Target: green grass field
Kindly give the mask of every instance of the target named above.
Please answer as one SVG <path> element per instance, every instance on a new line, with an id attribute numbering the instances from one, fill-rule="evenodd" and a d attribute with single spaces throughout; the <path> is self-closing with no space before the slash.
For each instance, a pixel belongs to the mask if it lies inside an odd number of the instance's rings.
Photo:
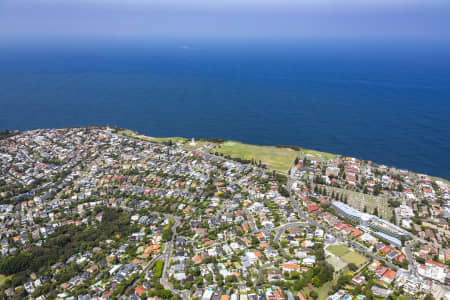
<path id="1" fill-rule="evenodd" d="M 331 253 L 340 258 L 345 262 L 348 263 L 353 263 L 359 267 L 360 266 L 367 262 L 367 258 L 360 254 L 355 251 L 351 251 L 346 245 L 333 245 L 327 247 L 326 250 Z"/>
<path id="2" fill-rule="evenodd" d="M 233 158 L 239 158 L 245 160 L 255 160 L 257 164 L 260 161 L 268 167 L 269 169 L 285 173 L 293 166 L 295 158 L 300 156 L 300 152 L 286 147 L 267 146 L 257 145 L 252 145 L 234 141 L 227 141 L 223 143 L 216 143 L 208 141 L 197 140 L 195 141 L 196 145 L 194 146 L 190 145 L 191 139 L 180 137 L 152 137 L 139 134 L 131 130 L 125 129 L 118 131 L 119 134 L 152 142 L 160 143 L 169 141 L 170 140 L 175 143 L 182 143 L 181 147 L 192 150 L 197 149 L 204 145 L 209 144 L 214 145 L 214 149 L 210 149 L 211 154 L 217 152 L 224 155 L 228 155 Z M 336 158 L 335 154 L 316 151 L 302 148 L 302 153 L 311 158 L 321 160 L 325 159 Z"/>
<path id="3" fill-rule="evenodd" d="M 126 129 L 118 131 L 118 134 L 157 143 L 166 142 L 170 140 L 175 143 L 182 143 L 181 147 L 192 150 L 197 149 L 204 145 L 209 144 L 214 145 L 214 148 L 209 151 L 212 153 L 218 152 L 233 158 L 238 158 L 246 160 L 254 160 L 257 162 L 261 161 L 262 163 L 267 165 L 269 169 L 285 173 L 293 166 L 295 158 L 299 156 L 299 152 L 292 149 L 283 147 L 267 146 L 253 145 L 232 141 L 227 141 L 223 143 L 216 143 L 208 141 L 198 140 L 195 141 L 196 145 L 194 146 L 190 145 L 191 139 L 180 137 L 151 137 L 139 134 L 131 130 Z"/>
<path id="4" fill-rule="evenodd" d="M 231 141 L 227 141 L 217 146 L 211 151 L 224 154 L 234 158 L 239 158 L 247 160 L 254 160 L 257 162 L 261 161 L 262 163 L 267 165 L 269 169 L 286 173 L 289 169 L 289 168 L 293 166 L 295 158 L 299 156 L 299 152 L 292 149 L 283 147 L 267 146 L 253 145 Z"/>
<path id="5" fill-rule="evenodd" d="M 367 258 L 355 251 L 350 251 L 343 256 L 342 255 L 342 259 L 348 263 L 353 263 L 357 266 L 359 267 L 366 263 L 367 262 Z"/>
<path id="6" fill-rule="evenodd" d="M 326 250 L 339 257 L 341 257 L 345 255 L 349 250 L 349 248 L 345 245 L 332 245 L 327 247 Z"/>
<path id="7" fill-rule="evenodd" d="M 319 160 L 324 160 L 333 159 L 337 157 L 337 155 L 335 154 L 325 152 L 315 151 L 317 150 L 306 149 L 302 148 L 301 150 L 302 152 L 307 158 Z"/>

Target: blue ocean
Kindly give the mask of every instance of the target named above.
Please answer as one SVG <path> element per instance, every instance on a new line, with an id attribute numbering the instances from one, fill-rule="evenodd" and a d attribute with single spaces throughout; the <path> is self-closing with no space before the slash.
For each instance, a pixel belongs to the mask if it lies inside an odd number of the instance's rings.
<path id="1" fill-rule="evenodd" d="M 107 125 L 128 128 L 150 136 L 213 137 L 267 145 L 298 145 L 303 147 L 357 157 L 450 179 L 450 45 L 432 41 L 419 44 L 406 41 L 289 41 L 123 41 L 93 41 L 3 44 L 0 48 L 0 128 L 27 130 L 46 127 L 53 128 L 89 125 Z"/>

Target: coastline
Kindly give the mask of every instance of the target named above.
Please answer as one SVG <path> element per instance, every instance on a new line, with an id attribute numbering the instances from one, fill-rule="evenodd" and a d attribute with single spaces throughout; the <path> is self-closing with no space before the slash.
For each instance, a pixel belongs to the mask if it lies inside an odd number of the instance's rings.
<path id="1" fill-rule="evenodd" d="M 216 144 L 218 145 L 228 143 L 235 143 L 239 145 L 248 145 L 249 147 L 258 149 L 271 148 L 296 149 L 301 154 L 308 156 L 313 159 L 324 160 L 334 158 L 351 157 L 346 155 L 319 151 L 313 149 L 309 149 L 295 145 L 264 145 L 250 144 L 240 141 L 218 139 L 199 138 L 195 140 L 198 145 L 211 144 Z M 180 146 L 191 150 L 195 150 L 189 144 L 192 138 L 182 137 L 154 137 L 145 135 L 129 129 L 119 128 L 115 127 L 114 130 L 118 133 L 127 136 L 154 142 L 159 143 L 165 143 L 171 140 L 173 142 L 180 143 Z M 419 172 L 409 169 L 406 170 L 410 173 L 426 175 L 436 181 L 441 181 L 447 184 L 450 184 L 450 179 L 448 179 Z M 386 165 L 386 166 L 398 169 L 406 169 L 404 168 L 399 168 L 394 165 Z M 383 163 L 372 161 L 372 162 L 379 165 L 384 165 Z M 363 158 L 357 158 L 361 160 L 368 161 Z M 244 158 L 242 157 L 231 157 L 234 158 Z M 294 162 L 292 161 L 292 167 Z M 99 126 L 105 128 L 107 127 Z"/>
<path id="2" fill-rule="evenodd" d="M 226 140 L 219 138 L 196 138 L 196 146 L 190 145 L 192 138 L 178 136 L 174 137 L 155 137 L 143 134 L 133 130 L 119 127 L 111 127 L 103 125 L 88 125 L 86 126 L 71 126 L 62 128 L 94 128 L 109 129 L 119 134 L 130 137 L 158 143 L 166 143 L 170 141 L 177 143 L 182 147 L 189 150 L 195 150 L 204 145 L 209 144 L 222 147 L 224 144 L 230 146 L 238 145 L 245 148 L 244 154 L 242 151 L 225 151 L 221 154 L 228 155 L 228 159 L 240 159 L 244 161 L 251 160 L 254 154 L 268 149 L 286 149 L 296 151 L 299 155 L 304 155 L 312 159 L 321 160 L 319 161 L 335 158 L 352 157 L 347 155 L 325 152 L 306 148 L 296 145 L 266 145 L 252 144 L 241 141 L 231 140 Z M 358 157 L 354 157 L 361 160 L 374 163 L 378 165 L 384 165 L 401 170 L 406 170 L 410 173 L 428 175 L 433 181 L 442 181 L 450 186 L 450 180 L 439 176 L 435 176 L 425 173 L 416 171 L 411 169 L 401 168 L 394 165 L 389 165 L 381 163 L 377 161 L 368 160 Z M 37 130 L 46 128 L 36 128 L 34 129 L 21 131 L 17 130 L 11 130 L 10 134 L 1 138 L 6 138 L 23 132 Z M 288 171 L 290 167 L 294 166 L 293 162 L 297 156 L 292 156 L 292 163 L 288 163 L 289 168 L 285 169 L 273 168 L 275 170 L 284 173 Z M 277 153 L 269 153 L 277 151 L 269 151 L 268 156 L 277 155 Z"/>

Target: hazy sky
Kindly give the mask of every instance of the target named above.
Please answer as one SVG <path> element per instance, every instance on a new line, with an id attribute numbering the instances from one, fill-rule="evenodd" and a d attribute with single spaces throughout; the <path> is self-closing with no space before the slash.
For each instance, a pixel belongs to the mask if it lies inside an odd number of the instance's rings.
<path id="1" fill-rule="evenodd" d="M 375 1 L 361 0 L 357 1 L 345 0 L 306 0 L 302 1 L 290 0 L 207 0 L 35 0 L 0 0 L 0 40 L 17 40 L 59 38 L 115 38 L 119 37 L 156 38 L 292 38 L 377 38 L 450 39 L 450 0 L 445 1 L 431 0 L 422 1 L 382 0 Z"/>

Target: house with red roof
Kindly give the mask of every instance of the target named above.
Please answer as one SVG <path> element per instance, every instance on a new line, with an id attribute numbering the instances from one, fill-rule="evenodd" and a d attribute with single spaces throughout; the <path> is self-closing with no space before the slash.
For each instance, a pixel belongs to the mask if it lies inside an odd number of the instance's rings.
<path id="1" fill-rule="evenodd" d="M 298 271 L 300 268 L 301 267 L 297 264 L 293 264 L 287 263 L 282 265 L 283 271 L 291 272 L 292 271 Z"/>
<path id="2" fill-rule="evenodd" d="M 388 271 L 388 268 L 384 266 L 381 266 L 375 271 L 376 277 L 380 279 L 384 274 L 385 273 Z"/>
<path id="3" fill-rule="evenodd" d="M 382 278 L 382 280 L 390 284 L 394 279 L 397 273 L 393 270 L 389 269 L 390 270 L 387 270 L 384 274 Z"/>
<path id="4" fill-rule="evenodd" d="M 345 234 L 347 235 L 351 233 L 353 229 L 353 227 L 347 224 L 346 225 L 346 226 L 342 228 L 342 230 L 341 231 Z"/>
<path id="5" fill-rule="evenodd" d="M 340 224 L 336 224 L 335 227 L 336 230 L 342 231 L 343 228 L 345 228 L 346 224 L 342 223 L 338 223 Z"/>
<path id="6" fill-rule="evenodd" d="M 362 231 L 358 229 L 356 229 L 351 233 L 352 237 L 356 238 L 362 235 Z"/>
<path id="7" fill-rule="evenodd" d="M 406 260 L 406 256 L 403 254 L 398 255 L 396 258 L 395 256 L 395 260 L 401 263 L 402 263 Z"/>
<path id="8" fill-rule="evenodd" d="M 146 293 L 147 292 L 145 288 L 140 285 L 136 287 L 135 290 L 136 295 L 140 296 L 139 297 Z"/>
<path id="9" fill-rule="evenodd" d="M 391 251 L 395 249 L 391 246 L 386 246 L 384 247 L 379 250 L 379 251 L 384 254 L 386 255 L 387 254 Z"/>
<path id="10" fill-rule="evenodd" d="M 202 258 L 201 257 L 197 255 L 198 256 L 194 256 L 193 259 L 194 263 L 197 264 L 202 262 Z"/>
<path id="11" fill-rule="evenodd" d="M 308 206 L 309 213 L 310 212 L 311 212 L 315 211 L 319 209 L 318 205 L 314 203 L 310 203 Z"/>

